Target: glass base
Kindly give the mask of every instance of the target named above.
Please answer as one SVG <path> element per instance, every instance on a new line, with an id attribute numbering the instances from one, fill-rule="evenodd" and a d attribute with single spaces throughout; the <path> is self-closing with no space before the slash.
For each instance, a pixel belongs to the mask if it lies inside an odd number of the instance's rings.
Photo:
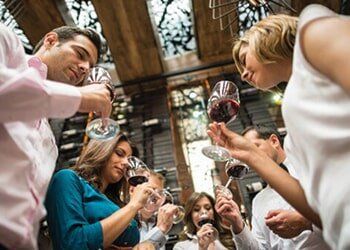
<path id="1" fill-rule="evenodd" d="M 231 158 L 230 154 L 228 150 L 222 147 L 214 145 L 210 146 L 209 146 L 202 148 L 202 153 L 209 158 L 219 162 L 224 162 L 230 159 Z"/>
<path id="2" fill-rule="evenodd" d="M 113 120 L 109 118 L 103 118 L 105 119 L 98 118 L 100 119 L 95 119 L 88 124 L 86 128 L 86 133 L 91 139 L 104 140 L 109 140 L 113 138 L 119 133 L 120 129 L 120 128 L 116 121 Z"/>

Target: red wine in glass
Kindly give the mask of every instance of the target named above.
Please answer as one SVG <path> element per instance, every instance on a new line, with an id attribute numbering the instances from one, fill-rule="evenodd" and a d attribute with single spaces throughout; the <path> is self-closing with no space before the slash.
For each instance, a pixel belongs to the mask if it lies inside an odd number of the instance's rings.
<path id="1" fill-rule="evenodd" d="M 247 174 L 249 170 L 247 166 L 244 164 L 239 164 L 237 165 L 231 166 L 227 168 L 226 169 L 226 173 L 229 177 L 233 177 L 235 179 L 241 179 Z"/>
<path id="2" fill-rule="evenodd" d="M 145 176 L 139 175 L 135 175 L 137 176 L 133 176 L 128 179 L 128 183 L 132 186 L 136 186 L 143 183 L 148 182 L 148 178 Z"/>
<path id="3" fill-rule="evenodd" d="M 214 121 L 219 123 L 223 122 L 227 124 L 233 121 L 237 116 L 240 105 L 239 94 L 239 89 L 233 82 L 224 80 L 216 83 L 208 100 L 207 111 L 209 118 Z M 206 156 L 216 161 L 223 162 L 228 160 L 231 158 L 230 153 L 228 150 L 215 144 L 215 145 L 204 147 L 201 152 Z"/>
<path id="4" fill-rule="evenodd" d="M 214 226 L 215 225 L 215 221 L 209 218 L 203 218 L 205 219 L 201 219 L 198 223 L 199 226 L 201 227 L 206 224 L 210 224 Z"/>
<path id="5" fill-rule="evenodd" d="M 227 123 L 235 119 L 239 110 L 240 104 L 236 101 L 232 99 L 219 99 L 214 105 L 213 103 L 211 107 L 209 110 L 209 115 L 210 119 L 219 123 L 222 122 Z"/>

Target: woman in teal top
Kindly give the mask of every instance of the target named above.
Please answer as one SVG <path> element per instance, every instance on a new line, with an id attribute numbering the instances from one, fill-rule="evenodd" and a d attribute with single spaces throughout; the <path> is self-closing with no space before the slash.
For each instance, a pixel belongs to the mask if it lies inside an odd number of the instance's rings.
<path id="1" fill-rule="evenodd" d="M 129 203 L 125 205 L 120 198 L 120 193 L 125 182 L 124 175 L 127 168 L 127 157 L 132 154 L 132 148 L 127 138 L 121 134 L 114 139 L 107 141 L 97 141 L 91 140 L 82 154 L 77 164 L 72 170 L 68 169 L 62 170 L 55 174 L 50 184 L 45 203 L 50 234 L 54 249 L 103 249 L 112 245 L 121 246 L 135 246 L 139 241 L 139 232 L 136 221 L 133 219 L 137 213 L 144 205 L 148 197 L 152 193 L 152 189 L 145 183 L 136 187 L 137 195 L 133 195 Z M 124 196 L 127 194 L 124 189 Z"/>

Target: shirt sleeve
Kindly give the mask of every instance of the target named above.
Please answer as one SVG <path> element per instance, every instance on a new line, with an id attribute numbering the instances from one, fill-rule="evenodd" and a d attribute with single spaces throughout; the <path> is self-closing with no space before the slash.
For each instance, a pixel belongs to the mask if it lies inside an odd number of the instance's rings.
<path id="1" fill-rule="evenodd" d="M 145 235 L 144 240 L 147 240 L 153 243 L 156 248 L 157 249 L 158 249 L 164 246 L 166 243 L 167 241 L 166 236 L 157 226 L 153 228 Z"/>
<path id="2" fill-rule="evenodd" d="M 48 214 L 47 217 L 51 238 L 53 243 L 54 249 L 103 249 L 103 238 L 102 227 L 100 222 L 90 224 L 84 216 L 83 207 L 83 186 L 78 177 L 72 170 L 62 170 L 54 175 L 49 187 L 45 203 Z"/>
<path id="3" fill-rule="evenodd" d="M 36 120 L 42 118 L 65 118 L 71 116 L 76 113 L 80 105 L 81 99 L 81 95 L 76 87 L 65 84 L 43 79 L 37 69 L 33 68 L 27 66 L 27 59 L 22 44 L 16 36 L 3 25 L 0 25 L 0 122 L 27 121 Z"/>

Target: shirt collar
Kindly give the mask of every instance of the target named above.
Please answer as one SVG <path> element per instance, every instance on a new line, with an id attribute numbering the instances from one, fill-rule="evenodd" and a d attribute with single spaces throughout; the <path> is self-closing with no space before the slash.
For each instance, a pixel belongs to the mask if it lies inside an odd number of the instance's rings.
<path id="1" fill-rule="evenodd" d="M 28 61 L 28 66 L 33 68 L 37 69 L 40 75 L 43 79 L 47 79 L 47 73 L 48 69 L 47 65 L 43 63 L 39 57 L 35 56 L 28 56 L 27 63 Z"/>

